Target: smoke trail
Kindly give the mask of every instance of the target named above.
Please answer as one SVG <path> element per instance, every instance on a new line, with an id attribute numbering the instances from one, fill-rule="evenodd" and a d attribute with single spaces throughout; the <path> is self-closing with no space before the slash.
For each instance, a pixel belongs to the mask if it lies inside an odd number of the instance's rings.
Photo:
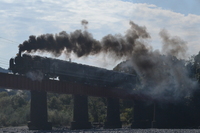
<path id="1" fill-rule="evenodd" d="M 185 41 L 181 40 L 181 38 L 177 37 L 178 36 L 174 37 L 170 38 L 170 37 L 169 33 L 165 30 L 163 28 L 159 34 L 163 40 L 163 44 L 162 53 L 166 54 L 167 55 L 171 55 L 177 57 L 179 59 L 185 59 L 188 55 L 187 56 L 187 51 L 188 49 Z"/>
<path id="2" fill-rule="evenodd" d="M 130 21 L 130 25 L 131 25 L 130 29 L 127 30 L 125 36 L 119 35 L 121 34 L 115 35 L 108 35 L 102 38 L 101 45 L 102 43 L 102 48 L 103 52 L 111 52 L 115 53 L 118 58 L 121 57 L 126 56 L 130 56 L 140 47 L 146 48 L 146 46 L 141 43 L 140 43 L 139 39 L 145 39 L 150 38 L 150 36 L 148 32 L 147 32 L 145 27 L 142 27 L 135 24 L 134 22 Z"/>
<path id="3" fill-rule="evenodd" d="M 30 36 L 28 40 L 24 41 L 23 44 L 19 44 L 19 50 L 21 51 L 25 51 L 29 53 L 38 51 L 43 52 L 49 52 L 53 54 L 53 55 L 57 57 L 59 56 L 66 50 L 65 54 L 66 53 L 68 54 L 73 52 L 75 54 L 79 57 L 98 54 L 101 52 L 108 53 L 112 53 L 119 57 L 126 56 L 130 56 L 136 47 L 137 50 L 138 44 L 139 41 L 136 39 L 142 38 L 140 39 L 150 38 L 150 36 L 147 32 L 145 27 L 141 27 L 137 25 L 133 22 L 131 20 L 130 24 L 131 26 L 129 30 L 127 30 L 126 34 L 123 36 L 119 34 L 115 35 L 108 35 L 104 37 L 103 37 L 101 41 L 99 41 L 93 38 L 92 34 L 86 31 L 77 30 L 69 34 L 64 31 L 60 32 L 60 33 L 55 35 L 51 34 L 44 34 L 37 37 L 32 35 L 33 36 Z M 83 20 L 82 24 L 87 26 L 88 22 Z"/>

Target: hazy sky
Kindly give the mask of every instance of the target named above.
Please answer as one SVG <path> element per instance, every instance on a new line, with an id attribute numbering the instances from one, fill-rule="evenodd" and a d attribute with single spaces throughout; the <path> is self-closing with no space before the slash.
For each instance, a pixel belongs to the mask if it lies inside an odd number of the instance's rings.
<path id="1" fill-rule="evenodd" d="M 161 48 L 162 42 L 159 33 L 161 29 L 166 29 L 171 36 L 178 36 L 187 42 L 189 55 L 197 54 L 200 50 L 200 44 L 199 46 L 200 38 L 200 0 L 169 0 L 165 1 L 161 0 L 72 0 L 29 0 L 23 1 L 25 0 L 0 0 L 0 67 L 8 68 L 8 62 L 10 58 L 15 56 L 18 51 L 18 45 L 28 38 L 31 35 L 39 35 L 49 33 L 55 34 L 65 30 L 68 33 L 72 32 L 77 29 L 84 29 L 80 21 L 84 19 L 89 20 L 88 31 L 92 33 L 94 38 L 101 40 L 102 37 L 108 34 L 121 34 L 123 35 L 130 26 L 129 23 L 130 20 L 141 26 L 145 26 L 150 34 L 152 39 L 148 40 L 148 44 L 152 46 L 154 50 Z M 106 58 L 100 59 L 102 58 L 91 57 L 87 59 L 77 59 L 72 57 L 72 61 L 75 61 L 98 66 L 108 68 L 110 68 L 114 63 Z"/>

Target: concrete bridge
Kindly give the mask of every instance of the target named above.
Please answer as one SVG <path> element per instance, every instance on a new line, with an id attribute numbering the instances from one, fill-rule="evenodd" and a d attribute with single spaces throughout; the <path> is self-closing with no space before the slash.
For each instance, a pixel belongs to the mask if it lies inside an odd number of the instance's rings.
<path id="1" fill-rule="evenodd" d="M 119 99 L 127 99 L 135 101 L 134 104 L 135 105 L 134 109 L 134 122 L 132 123 L 132 127 L 138 128 L 137 120 L 138 122 L 140 118 L 139 115 L 135 115 L 136 114 L 140 113 L 141 110 L 139 106 L 141 103 L 137 100 L 145 97 L 135 95 L 130 93 L 130 91 L 125 89 L 109 88 L 104 87 L 92 86 L 84 84 L 80 84 L 71 82 L 54 80 L 50 80 L 48 79 L 40 81 L 34 81 L 24 76 L 9 74 L 4 73 L 0 73 L 0 87 L 12 89 L 25 90 L 30 90 L 31 94 L 30 120 L 28 126 L 30 130 L 51 130 L 52 126 L 50 122 L 48 122 L 47 107 L 47 92 L 66 94 L 73 94 L 74 101 L 73 120 L 71 123 L 71 129 L 89 129 L 92 127 L 90 122 L 88 120 L 88 104 L 87 97 L 89 96 L 102 97 L 106 97 L 108 105 L 107 106 L 107 120 L 104 124 L 104 128 L 122 128 L 122 123 L 120 120 Z M 152 119 L 152 124 L 156 123 Z"/>

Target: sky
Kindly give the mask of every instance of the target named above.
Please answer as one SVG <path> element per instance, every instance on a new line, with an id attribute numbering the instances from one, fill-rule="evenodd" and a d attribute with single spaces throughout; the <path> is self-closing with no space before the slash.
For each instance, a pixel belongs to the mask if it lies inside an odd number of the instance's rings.
<path id="1" fill-rule="evenodd" d="M 169 0 L 165 1 L 157 0 L 72 0 L 61 0 L 57 1 L 53 0 L 0 0 L 0 67 L 8 68 L 9 59 L 15 56 L 18 51 L 18 45 L 22 43 L 29 38 L 30 35 L 35 35 L 37 36 L 48 33 L 56 34 L 62 31 L 66 31 L 68 33 L 72 32 L 78 29 L 84 30 L 84 27 L 80 24 L 83 19 L 88 21 L 87 29 L 97 40 L 101 40 L 101 38 L 109 34 L 125 34 L 127 29 L 130 28 L 129 22 L 132 21 L 141 26 L 145 26 L 152 38 L 147 40 L 147 42 L 154 50 L 160 50 L 162 46 L 162 40 L 159 35 L 159 33 L 162 29 L 166 29 L 171 36 L 177 36 L 187 42 L 189 56 L 197 54 L 200 50 L 200 44 L 199 46 L 200 38 L 200 0 Z M 72 55 L 72 61 L 92 65 L 109 69 L 112 69 L 120 61 L 112 60 L 111 57 L 101 55 L 92 57 L 78 59 Z M 40 56 L 51 56 L 47 54 L 43 54 Z M 63 57 L 60 58 L 68 60 Z"/>

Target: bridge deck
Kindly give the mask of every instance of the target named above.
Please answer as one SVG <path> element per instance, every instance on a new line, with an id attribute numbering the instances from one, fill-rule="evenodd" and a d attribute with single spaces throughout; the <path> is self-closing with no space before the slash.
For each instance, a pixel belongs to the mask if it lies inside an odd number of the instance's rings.
<path id="1" fill-rule="evenodd" d="M 62 81 L 54 80 L 50 80 L 34 81 L 24 76 L 16 75 L 12 74 L 0 73 L 0 87 L 6 88 L 9 89 L 30 90 L 44 91 L 49 92 L 67 94 L 75 94 L 91 96 L 102 97 L 113 97 L 123 99 L 133 99 L 131 100 L 137 99 L 140 97 L 139 96 L 131 94 L 130 95 L 130 90 L 115 88 L 108 88 L 104 87 L 92 86 L 84 84 L 80 84 L 71 82 Z"/>

